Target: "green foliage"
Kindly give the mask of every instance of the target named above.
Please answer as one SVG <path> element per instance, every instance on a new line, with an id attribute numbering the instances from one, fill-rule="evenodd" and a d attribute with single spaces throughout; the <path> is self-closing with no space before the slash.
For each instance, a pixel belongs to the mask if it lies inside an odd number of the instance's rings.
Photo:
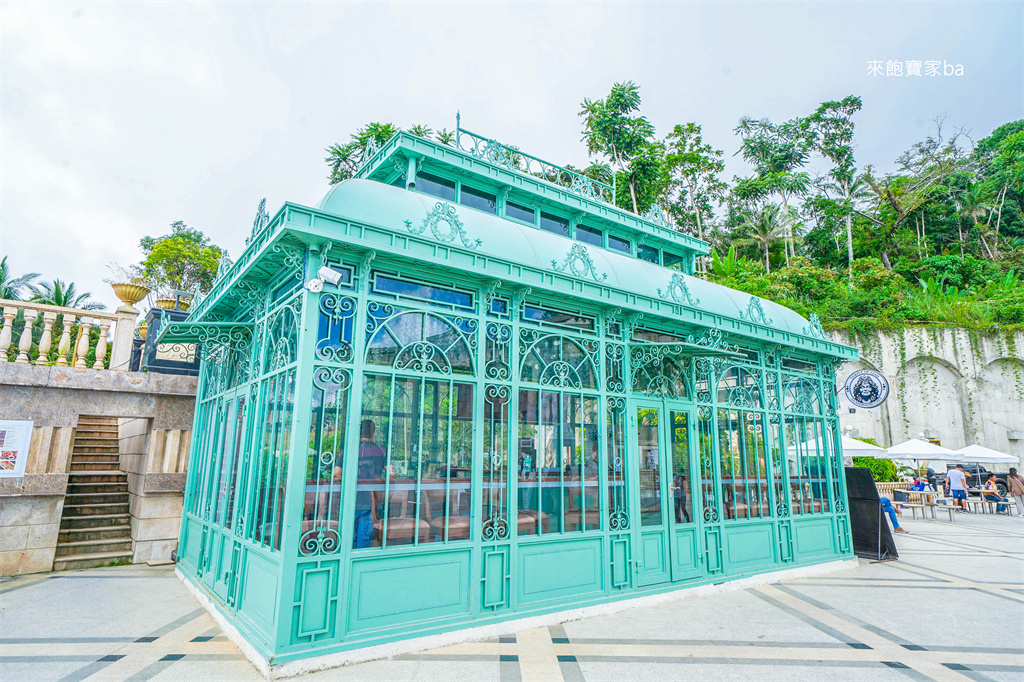
<path id="1" fill-rule="evenodd" d="M 901 480 L 898 468 L 892 460 L 886 459 L 878 459 L 871 457 L 853 457 L 853 466 L 858 467 L 864 467 L 870 469 L 875 482 L 897 482 Z"/>
<path id="2" fill-rule="evenodd" d="M 89 310 L 101 310 L 105 307 L 102 303 L 91 300 L 91 292 L 79 293 L 74 282 L 66 283 L 59 279 L 55 279 L 50 282 L 43 282 L 38 285 L 31 286 L 32 294 L 29 299 L 40 304 Z"/>
<path id="3" fill-rule="evenodd" d="M 214 244 L 198 229 L 190 228 L 181 221 L 172 222 L 170 233 L 156 238 L 148 236 L 139 241 L 144 257 L 141 267 L 144 278 L 156 289 L 165 289 L 190 292 L 207 293 L 212 287 L 221 259 L 227 257 L 227 252 Z"/>
<path id="4" fill-rule="evenodd" d="M 25 291 L 31 289 L 33 280 L 39 277 L 39 273 L 27 273 L 23 275 L 15 277 L 8 266 L 6 254 L 0 261 L 0 298 L 10 300 L 20 300 Z"/>

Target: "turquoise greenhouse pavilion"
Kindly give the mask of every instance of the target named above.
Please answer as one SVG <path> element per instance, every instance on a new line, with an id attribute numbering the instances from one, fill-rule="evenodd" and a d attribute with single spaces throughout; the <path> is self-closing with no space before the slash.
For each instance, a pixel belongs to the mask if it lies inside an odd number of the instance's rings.
<path id="1" fill-rule="evenodd" d="M 836 412 L 835 369 L 857 351 L 829 340 L 818 323 L 776 304 L 693 277 L 696 258 L 708 252 L 708 244 L 671 229 L 656 212 L 640 217 L 613 206 L 614 188 L 459 128 L 453 146 L 402 133 L 368 152 L 356 176 L 333 187 L 316 208 L 286 203 L 271 217 L 261 209 L 243 255 L 223 273 L 186 320 L 161 329 L 162 343 L 202 343 L 202 361 L 177 562 L 180 576 L 263 672 L 285 674 L 517 629 L 513 618 L 541 623 L 625 607 L 631 599 L 818 564 L 821 571 L 853 558 Z"/>

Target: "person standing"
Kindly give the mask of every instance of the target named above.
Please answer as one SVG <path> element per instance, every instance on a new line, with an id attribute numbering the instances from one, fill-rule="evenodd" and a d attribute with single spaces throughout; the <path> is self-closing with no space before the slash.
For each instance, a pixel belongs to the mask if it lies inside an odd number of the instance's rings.
<path id="1" fill-rule="evenodd" d="M 374 441 L 376 430 L 375 422 L 370 419 L 363 419 L 360 425 L 360 437 L 357 470 L 357 487 L 354 514 L 354 525 L 353 548 L 371 547 L 374 529 L 372 515 L 374 497 L 371 491 L 363 489 L 383 478 L 388 455 L 383 448 Z M 334 470 L 334 478 L 340 481 L 343 471 L 342 454 L 338 456 Z"/>
<path id="2" fill-rule="evenodd" d="M 948 470 L 945 482 L 945 486 L 948 494 L 954 499 L 954 505 L 960 507 L 960 511 L 967 512 L 967 483 L 962 464 L 958 464 L 955 468 Z"/>
<path id="3" fill-rule="evenodd" d="M 1008 496 L 1014 501 L 1017 514 L 1018 517 L 1024 518 L 1024 479 L 1017 472 L 1017 468 L 1010 468 L 1007 478 Z"/>

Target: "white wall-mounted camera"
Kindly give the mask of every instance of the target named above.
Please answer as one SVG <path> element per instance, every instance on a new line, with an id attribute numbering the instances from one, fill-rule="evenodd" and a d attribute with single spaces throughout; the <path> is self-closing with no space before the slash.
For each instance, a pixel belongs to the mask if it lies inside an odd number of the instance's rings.
<path id="1" fill-rule="evenodd" d="M 318 293 L 322 291 L 325 282 L 335 286 L 339 284 L 345 276 L 344 272 L 326 266 L 322 266 L 317 272 L 317 277 L 308 281 L 305 288 L 314 293 Z"/>

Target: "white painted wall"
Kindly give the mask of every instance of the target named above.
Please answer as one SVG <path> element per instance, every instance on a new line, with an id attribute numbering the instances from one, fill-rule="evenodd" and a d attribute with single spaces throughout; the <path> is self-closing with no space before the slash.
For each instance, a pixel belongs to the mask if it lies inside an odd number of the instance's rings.
<path id="1" fill-rule="evenodd" d="M 861 361 L 842 365 L 837 374 L 841 425 L 853 427 L 856 436 L 874 438 L 883 448 L 924 434 L 928 437 L 940 439 L 943 446 L 956 449 L 975 443 L 1024 459 L 1024 333 L 985 335 L 960 329 L 950 329 L 909 327 L 900 332 L 855 338 L 845 332 L 833 332 L 836 341 L 861 348 Z M 853 372 L 865 368 L 877 369 L 890 381 L 891 395 L 879 408 L 848 410 L 852 407 L 843 390 L 846 378 Z M 1010 438 L 1011 431 L 1017 431 L 1022 438 Z"/>

